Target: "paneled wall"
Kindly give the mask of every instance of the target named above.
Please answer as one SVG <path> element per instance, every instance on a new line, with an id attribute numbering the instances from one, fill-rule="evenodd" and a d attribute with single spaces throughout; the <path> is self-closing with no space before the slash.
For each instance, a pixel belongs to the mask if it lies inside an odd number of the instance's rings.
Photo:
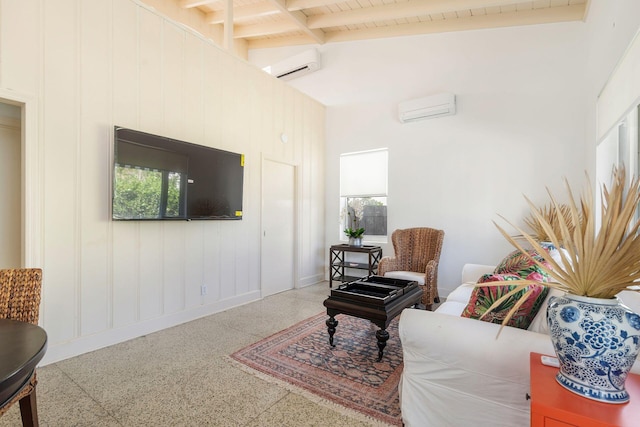
<path id="1" fill-rule="evenodd" d="M 38 232 L 26 240 L 27 264 L 45 269 L 41 322 L 49 334 L 48 363 L 260 298 L 261 194 L 261 159 L 270 158 L 297 166 L 297 285 L 311 284 L 322 279 L 324 246 L 324 106 L 136 1 L 130 0 L 23 0 L 0 0 L 0 97 L 9 93 L 14 100 L 25 100 L 27 119 L 35 120 L 35 130 L 25 137 L 28 176 L 27 195 L 36 205 L 24 214 Z M 114 124 L 245 154 L 244 217 L 242 221 L 144 222 L 114 222 L 109 219 Z M 284 131 L 290 137 L 285 145 L 279 138 Z M 207 285 L 207 296 L 199 295 L 202 284 Z"/>

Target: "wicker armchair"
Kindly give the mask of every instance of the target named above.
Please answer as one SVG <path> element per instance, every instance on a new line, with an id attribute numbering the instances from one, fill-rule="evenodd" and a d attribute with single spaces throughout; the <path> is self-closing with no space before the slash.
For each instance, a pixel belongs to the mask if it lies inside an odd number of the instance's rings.
<path id="1" fill-rule="evenodd" d="M 42 269 L 8 269 L 0 270 L 0 318 L 4 318 L 26 322 L 37 325 L 38 323 L 41 294 Z M 19 402 L 23 426 L 38 426 L 38 421 L 36 401 L 36 386 L 37 382 L 35 369 L 28 383 L 16 396 L 0 408 L 0 416 L 4 414 L 14 403 Z"/>
<path id="2" fill-rule="evenodd" d="M 425 227 L 419 228 L 399 229 L 394 231 L 392 235 L 392 241 L 396 257 L 383 257 L 378 266 L 378 274 L 389 277 L 408 280 L 416 280 L 423 287 L 423 294 L 421 302 L 430 311 L 434 303 L 439 302 L 437 279 L 438 265 L 444 237 L 444 231 Z"/>

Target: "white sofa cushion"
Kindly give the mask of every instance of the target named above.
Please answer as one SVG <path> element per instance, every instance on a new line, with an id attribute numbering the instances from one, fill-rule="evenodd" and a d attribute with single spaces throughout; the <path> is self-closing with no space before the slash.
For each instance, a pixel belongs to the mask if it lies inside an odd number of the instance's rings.
<path id="1" fill-rule="evenodd" d="M 462 284 L 448 295 L 443 303 L 439 305 L 435 311 L 444 314 L 459 316 L 461 315 L 469 300 L 476 283 L 468 282 Z"/>
<path id="2" fill-rule="evenodd" d="M 443 314 L 440 310 L 433 312 L 406 308 L 400 316 L 399 333 L 403 348 L 404 368 L 400 388 L 403 423 L 408 427 L 437 426 L 460 427 L 477 426 L 508 427 L 529 425 L 529 403 L 526 399 L 529 383 L 529 352 L 536 351 L 545 354 L 553 354 L 553 347 L 548 336 L 510 327 L 505 328 L 498 339 L 497 335 L 501 325 Z"/>
<path id="3" fill-rule="evenodd" d="M 476 284 L 475 282 L 466 282 L 459 286 L 446 297 L 446 301 L 459 302 L 466 304 L 469 300 L 474 289 Z"/>
<path id="4" fill-rule="evenodd" d="M 460 316 L 465 308 L 467 304 L 455 301 L 446 301 L 439 305 L 435 311 L 439 313 L 444 314 L 455 316 Z"/>

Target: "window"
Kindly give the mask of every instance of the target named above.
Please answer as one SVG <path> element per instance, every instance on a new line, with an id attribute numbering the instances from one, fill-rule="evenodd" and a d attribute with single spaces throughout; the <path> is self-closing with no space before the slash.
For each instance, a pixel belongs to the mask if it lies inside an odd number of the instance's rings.
<path id="1" fill-rule="evenodd" d="M 340 158 L 340 184 L 341 208 L 340 235 L 346 240 L 343 230 L 347 228 L 355 229 L 360 228 L 365 228 L 365 240 L 376 242 L 386 242 L 387 234 L 387 189 L 388 149 L 375 150 L 342 154 Z"/>

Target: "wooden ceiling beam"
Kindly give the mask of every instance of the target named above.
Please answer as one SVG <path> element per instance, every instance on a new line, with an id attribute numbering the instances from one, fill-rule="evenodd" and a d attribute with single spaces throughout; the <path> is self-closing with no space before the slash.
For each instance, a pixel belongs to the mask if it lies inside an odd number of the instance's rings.
<path id="1" fill-rule="evenodd" d="M 321 28 L 332 27 L 398 19 L 435 14 L 442 14 L 477 8 L 506 6 L 521 3 L 531 3 L 531 1 L 517 0 L 439 0 L 427 2 L 423 0 L 411 0 L 406 2 L 385 4 L 381 5 L 327 14 L 311 15 L 307 21 L 309 28 Z"/>
<path id="2" fill-rule="evenodd" d="M 437 13 L 452 12 L 460 10 L 511 5 L 515 5 L 521 3 L 532 3 L 532 0 L 412 0 L 411 3 L 418 4 L 429 8 L 433 8 L 434 12 L 430 13 Z M 287 6 L 289 11 L 328 6 L 338 3 L 341 3 L 345 1 L 327 0 L 287 0 Z M 389 3 L 389 5 L 399 6 L 403 3 Z"/>
<path id="3" fill-rule="evenodd" d="M 536 9 L 510 12 L 494 15 L 481 15 L 455 19 L 413 23 L 348 31 L 326 32 L 325 37 L 326 42 L 339 42 L 392 37 L 483 29 L 573 21 L 583 21 L 585 12 L 585 4 L 576 4 L 569 6 L 555 7 L 551 9 Z M 290 45 L 309 44 L 309 40 L 294 36 L 289 44 L 290 37 L 250 40 L 247 48 L 252 49 L 278 47 Z"/>
<path id="4" fill-rule="evenodd" d="M 247 40 L 247 48 L 250 49 L 271 48 L 313 44 L 314 40 L 309 37 L 305 35 L 298 35 L 300 36 L 280 37 L 269 38 L 253 39 Z"/>
<path id="5" fill-rule="evenodd" d="M 337 3 L 341 3 L 345 0 L 339 1 L 341 0 L 287 0 L 286 4 L 289 11 L 293 11 L 318 7 L 329 6 Z"/>
<path id="6" fill-rule="evenodd" d="M 280 22 L 272 22 L 247 25 L 238 25 L 234 27 L 234 38 L 258 37 L 299 30 L 299 27 L 295 23 L 288 21 L 282 21 Z"/>
<path id="7" fill-rule="evenodd" d="M 368 28 L 358 30 L 330 32 L 326 33 L 326 42 L 338 42 L 390 37 L 461 31 L 528 25 L 575 21 L 582 21 L 584 14 L 584 4 L 573 4 L 575 5 L 542 9 L 535 9 L 487 15 L 478 15 L 448 20 L 431 21 L 403 24 L 391 26 Z"/>
<path id="8" fill-rule="evenodd" d="M 307 16 L 302 10 L 344 3 L 345 0 L 265 0 L 232 8 L 232 10 L 211 11 L 211 4 L 222 0 L 174 0 L 184 9 L 204 7 L 206 22 L 215 25 L 223 25 L 230 20 L 235 23 L 226 26 L 226 38 L 231 40 L 246 39 L 245 43 L 252 48 L 346 41 L 423 34 L 559 22 L 584 20 L 591 0 L 410 0 L 397 2 L 371 1 L 378 5 L 346 10 Z M 279 19 L 250 24 L 242 25 L 243 21 L 269 15 L 278 15 Z M 401 21 L 408 18 L 409 23 L 396 25 L 377 26 L 379 22 Z M 355 30 L 326 31 L 345 27 L 360 28 Z M 419 23 L 417 18 L 428 17 Z M 224 0 L 229 4 L 234 0 Z"/>
<path id="9" fill-rule="evenodd" d="M 208 4 L 216 2 L 220 0 L 180 0 L 178 4 L 182 8 L 187 9 L 197 7 Z"/>
<path id="10" fill-rule="evenodd" d="M 325 35 L 323 31 L 318 29 L 310 29 L 307 24 L 307 17 L 301 11 L 288 11 L 285 0 L 269 0 L 273 5 L 277 9 L 287 18 L 298 26 L 298 29 L 311 38 L 317 43 L 323 44 Z"/>
<path id="11" fill-rule="evenodd" d="M 281 13 L 280 11 L 274 8 L 271 2 L 265 1 L 267 2 L 261 2 L 233 8 L 233 13 L 235 21 Z M 208 12 L 205 19 L 208 24 L 219 24 L 224 22 L 224 11 Z"/>

